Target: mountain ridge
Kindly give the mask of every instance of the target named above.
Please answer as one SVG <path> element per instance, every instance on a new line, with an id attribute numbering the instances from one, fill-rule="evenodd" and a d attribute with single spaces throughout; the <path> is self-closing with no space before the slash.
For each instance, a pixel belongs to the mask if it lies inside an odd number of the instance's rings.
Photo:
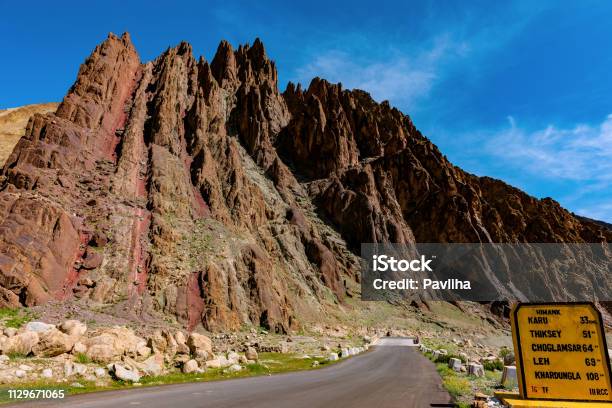
<path id="1" fill-rule="evenodd" d="M 59 299 L 76 299 L 87 304 L 113 304 L 135 316 L 171 315 L 191 329 L 200 325 L 209 330 L 237 329 L 248 323 L 281 333 L 293 330 L 358 292 L 359 266 L 356 249 L 360 242 L 610 242 L 612 233 L 591 222 L 579 220 L 551 199 L 538 200 L 500 181 L 476 177 L 451 164 L 430 141 L 416 129 L 409 117 L 384 102 L 378 105 L 365 91 L 349 91 L 316 77 L 305 91 L 291 83 L 281 95 L 276 70 L 259 39 L 236 49 L 223 40 L 211 62 L 195 58 L 188 42 L 168 49 L 155 60 L 142 64 L 128 34 L 118 37 L 112 34 L 82 64 L 76 81 L 54 114 L 34 115 L 4 167 L 0 195 L 0 301 L 5 306 L 32 306 Z"/>

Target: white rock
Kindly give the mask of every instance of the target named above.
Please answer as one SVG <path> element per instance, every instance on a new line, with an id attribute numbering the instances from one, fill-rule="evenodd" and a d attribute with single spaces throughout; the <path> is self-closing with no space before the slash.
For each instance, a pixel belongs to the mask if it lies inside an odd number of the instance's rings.
<path id="1" fill-rule="evenodd" d="M 197 361 L 193 359 L 191 359 L 184 364 L 182 368 L 182 372 L 187 374 L 190 373 L 197 372 L 199 367 Z"/>
<path id="2" fill-rule="evenodd" d="M 512 388 L 517 386 L 517 377 L 516 366 L 504 366 L 502 376 L 501 383 L 504 387 L 508 388 Z"/>
<path id="3" fill-rule="evenodd" d="M 343 358 L 349 357 L 350 356 L 349 351 L 348 349 L 344 348 L 342 350 L 341 348 L 341 353 L 340 357 Z"/>
<path id="4" fill-rule="evenodd" d="M 115 362 L 112 366 L 112 372 L 114 373 L 115 377 L 119 379 L 124 381 L 128 381 L 136 383 L 140 380 L 140 374 L 135 370 L 131 370 Z"/>
<path id="5" fill-rule="evenodd" d="M 328 357 L 328 361 L 335 361 L 339 360 L 338 354 L 336 353 L 330 353 L 330 355 Z"/>
<path id="6" fill-rule="evenodd" d="M 73 373 L 73 363 L 69 361 L 66 361 L 64 364 L 64 375 L 67 377 L 71 376 Z"/>
<path id="7" fill-rule="evenodd" d="M 99 367 L 94 370 L 95 377 L 101 378 L 105 377 L 107 373 L 105 369 L 101 367 Z"/>
<path id="8" fill-rule="evenodd" d="M 232 365 L 238 363 L 239 359 L 240 356 L 235 352 L 232 351 L 228 353 L 227 358 L 227 359 L 230 363 L 230 365 Z"/>
<path id="9" fill-rule="evenodd" d="M 231 372 L 237 372 L 243 369 L 242 368 L 239 364 L 233 364 L 227 369 Z"/>
<path id="10" fill-rule="evenodd" d="M 16 370 L 15 371 L 15 376 L 18 378 L 22 378 L 26 376 L 26 372 L 24 370 L 18 369 Z"/>
<path id="11" fill-rule="evenodd" d="M 47 331 L 55 328 L 55 325 L 37 321 L 33 321 L 28 323 L 25 325 L 25 330 L 28 331 L 35 332 L 39 333 Z"/>
<path id="12" fill-rule="evenodd" d="M 73 373 L 76 375 L 80 375 L 82 376 L 86 374 L 87 370 L 87 366 L 83 364 L 75 363 L 73 365 Z"/>
<path id="13" fill-rule="evenodd" d="M 47 369 L 42 370 L 41 376 L 44 378 L 52 378 L 53 376 L 53 371 L 51 369 L 47 368 Z"/>
<path id="14" fill-rule="evenodd" d="M 10 357 L 6 355 L 2 354 L 4 355 L 0 355 L 0 363 L 2 363 L 6 362 L 10 360 Z"/>

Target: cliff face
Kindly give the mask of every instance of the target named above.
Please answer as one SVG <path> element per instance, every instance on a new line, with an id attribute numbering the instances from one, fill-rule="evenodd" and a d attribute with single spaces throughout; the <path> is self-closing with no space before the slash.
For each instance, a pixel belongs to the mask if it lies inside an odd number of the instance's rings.
<path id="1" fill-rule="evenodd" d="M 342 90 L 340 86 L 315 78 L 306 91 L 290 84 L 284 94 L 279 93 L 276 70 L 259 40 L 235 50 L 222 41 L 212 62 L 195 59 L 187 42 L 167 50 L 154 61 L 142 64 L 128 36 L 109 36 L 82 65 L 77 79 L 55 113 L 34 115 L 3 169 L 0 196 L 0 303 L 11 306 L 40 304 L 53 299 L 79 298 L 91 303 L 124 303 L 129 313 L 143 314 L 151 310 L 174 315 L 191 328 L 201 324 L 208 329 L 237 329 L 243 324 L 261 325 L 282 333 L 298 326 L 305 315 L 315 316 L 324 305 L 343 301 L 346 280 L 357 280 L 358 264 L 354 254 L 360 242 L 601 242 L 612 240 L 612 232 L 573 216 L 550 199 L 537 200 L 497 180 L 475 177 L 452 165 L 414 126 L 409 118 L 385 103 L 377 104 L 364 92 Z"/>

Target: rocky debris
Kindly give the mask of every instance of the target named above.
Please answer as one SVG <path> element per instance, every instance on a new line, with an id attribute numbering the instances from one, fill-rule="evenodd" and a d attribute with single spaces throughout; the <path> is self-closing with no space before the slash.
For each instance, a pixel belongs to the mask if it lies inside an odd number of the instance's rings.
<path id="1" fill-rule="evenodd" d="M 139 382 L 141 377 L 137 370 L 128 368 L 118 363 L 113 363 L 108 366 L 108 371 L 115 377 L 120 380 L 127 381 L 135 383 Z"/>
<path id="2" fill-rule="evenodd" d="M 108 362 L 115 358 L 125 355 L 129 355 L 134 356 L 138 354 L 138 349 L 146 345 L 146 340 L 140 337 L 135 335 L 131 329 L 125 327 L 115 326 L 117 327 L 103 329 L 98 332 L 92 337 L 87 338 L 84 343 L 87 348 L 86 355 L 95 362 Z"/>

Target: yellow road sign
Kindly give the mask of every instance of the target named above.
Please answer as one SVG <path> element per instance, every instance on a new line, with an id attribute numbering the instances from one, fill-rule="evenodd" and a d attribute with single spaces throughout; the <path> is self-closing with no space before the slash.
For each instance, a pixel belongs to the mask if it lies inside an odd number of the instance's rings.
<path id="1" fill-rule="evenodd" d="M 612 401 L 612 387 L 610 375 L 610 365 L 601 315 L 592 303 L 561 303 L 531 304 L 523 303 L 516 305 L 511 314 L 512 331 L 515 351 L 520 394 L 523 398 L 574 401 Z"/>

